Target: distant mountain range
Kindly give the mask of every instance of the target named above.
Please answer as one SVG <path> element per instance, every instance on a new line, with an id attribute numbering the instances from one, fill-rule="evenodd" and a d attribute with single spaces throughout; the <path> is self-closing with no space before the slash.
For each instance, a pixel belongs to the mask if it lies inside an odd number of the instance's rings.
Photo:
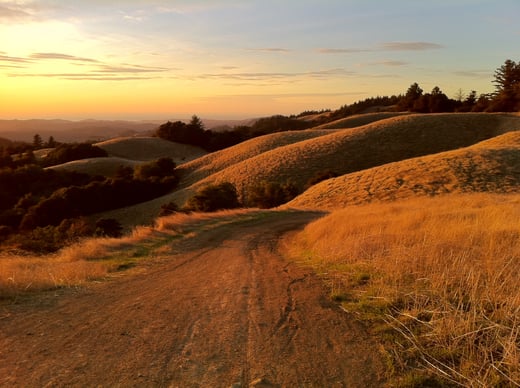
<path id="1" fill-rule="evenodd" d="M 23 141 L 32 142 L 34 134 L 39 134 L 45 142 L 52 135 L 56 141 L 63 142 L 102 141 L 116 137 L 127 136 L 150 135 L 152 131 L 167 120 L 130 121 L 118 120 L 85 120 L 75 121 L 56 119 L 31 119 L 27 120 L 0 120 L 0 138 L 4 138 L 15 141 Z M 230 128 L 237 125 L 250 125 L 255 119 L 243 120 L 202 120 L 207 129 L 218 128 Z M 170 121 L 177 121 L 177 119 L 170 119 Z"/>

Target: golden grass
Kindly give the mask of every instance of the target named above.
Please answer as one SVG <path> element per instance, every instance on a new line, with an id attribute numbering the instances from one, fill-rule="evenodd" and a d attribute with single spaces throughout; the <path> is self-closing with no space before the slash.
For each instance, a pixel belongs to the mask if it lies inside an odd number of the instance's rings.
<path id="1" fill-rule="evenodd" d="M 61 171 L 74 171 L 94 175 L 101 175 L 110 177 L 114 176 L 120 167 L 134 167 L 141 163 L 138 161 L 131 160 L 118 157 L 104 157 L 100 158 L 92 158 L 73 161 L 50 167 L 48 168 L 51 169 Z"/>
<path id="2" fill-rule="evenodd" d="M 411 114 L 406 112 L 375 112 L 373 113 L 359 114 L 340 119 L 324 124 L 315 127 L 315 129 L 339 129 L 352 128 L 369 124 L 377 121 L 399 116 Z"/>
<path id="3" fill-rule="evenodd" d="M 291 256 L 312 264 L 329 278 L 334 296 L 342 300 L 347 310 L 384 316 L 387 323 L 408 339 L 402 349 L 396 349 L 403 363 L 416 362 L 444 378 L 465 386 L 507 386 L 520 381 L 520 230 L 520 195 L 467 194 L 407 200 L 394 203 L 355 206 L 340 210 L 310 224 L 291 242 Z"/>
<path id="4" fill-rule="evenodd" d="M 260 137 L 208 155 L 180 166 L 182 176 L 179 189 L 172 193 L 148 202 L 102 214 L 103 217 L 115 218 L 127 226 L 153 222 L 162 205 L 172 201 L 181 207 L 198 190 L 207 185 L 229 182 L 235 185 L 241 200 L 245 200 L 247 206 L 247 190 L 263 181 L 284 182 L 290 180 L 302 189 L 310 178 L 323 171 L 330 170 L 343 175 L 419 156 L 433 154 L 472 145 L 486 139 L 512 131 L 520 130 L 520 116 L 514 114 L 452 113 L 448 114 L 419 114 L 403 115 L 380 120 L 357 128 L 338 130 L 311 130 L 279 133 Z M 390 175 L 384 179 L 393 179 Z"/>
<path id="5" fill-rule="evenodd" d="M 131 233 L 121 238 L 90 238 L 64 248 L 55 254 L 43 256 L 25 256 L 10 254 L 0 254 L 0 299 L 13 297 L 25 293 L 59 288 L 80 286 L 92 280 L 105 278 L 115 271 L 133 266 L 140 259 L 152 258 L 169 252 L 165 247 L 169 246 L 174 238 L 189 236 L 199 230 L 213 226 L 236 221 L 238 219 L 249 219 L 263 213 L 262 211 L 239 209 L 209 213 L 194 213 L 188 214 L 178 213 L 171 216 L 158 218 L 154 226 L 148 227 L 140 226 L 133 229 Z"/>
<path id="6" fill-rule="evenodd" d="M 407 115 L 394 117 L 356 128 L 336 131 L 329 134 L 272 149 L 234 164 L 198 181 L 187 191 L 191 194 L 204 185 L 230 182 L 234 184 L 242 200 L 246 199 L 248 189 L 262 181 L 284 182 L 290 180 L 302 189 L 308 180 L 324 170 L 331 170 L 341 175 L 423 155 L 427 155 L 471 145 L 483 140 L 511 131 L 520 130 L 520 117 L 514 115 L 498 114 L 431 114 L 429 115 Z M 187 198 L 184 194 L 178 198 Z"/>
<path id="7" fill-rule="evenodd" d="M 177 143 L 171 142 L 155 137 L 121 137 L 94 144 L 105 150 L 110 156 L 139 161 L 151 161 L 163 157 L 170 157 L 178 164 L 184 163 L 200 157 L 207 153 L 198 147 Z"/>
<path id="8" fill-rule="evenodd" d="M 152 228 L 138 227 L 130 234 L 122 238 L 96 238 L 86 239 L 73 245 L 64 248 L 55 254 L 40 256 L 5 254 L 0 255 L 0 297 L 11 297 L 27 291 L 39 291 L 65 287 L 69 287 L 81 285 L 91 280 L 104 278 L 111 272 L 115 271 L 120 265 L 125 263 L 134 255 L 137 243 L 143 243 L 153 235 Z"/>
<path id="9" fill-rule="evenodd" d="M 466 148 L 392 163 L 349 174 L 322 182 L 310 188 L 285 206 L 289 207 L 331 210 L 344 208 L 345 206 L 369 202 L 394 200 L 422 196 L 430 196 L 449 193 L 476 192 L 518 192 L 520 188 L 520 131 L 507 133 Z"/>
<path id="10" fill-rule="evenodd" d="M 183 176 L 181 184 L 184 188 L 194 183 L 226 168 L 276 148 L 329 134 L 332 132 L 325 130 L 304 130 L 302 131 L 289 131 L 271 134 L 255 138 L 238 144 L 232 147 L 209 154 L 179 167 L 179 171 Z"/>

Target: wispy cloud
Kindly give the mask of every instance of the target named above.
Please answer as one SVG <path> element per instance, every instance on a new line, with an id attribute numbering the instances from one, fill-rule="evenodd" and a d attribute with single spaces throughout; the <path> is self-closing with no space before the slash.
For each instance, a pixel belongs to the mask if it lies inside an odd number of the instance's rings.
<path id="1" fill-rule="evenodd" d="M 136 80 L 158 78 L 157 73 L 163 73 L 175 69 L 161 67 L 145 66 L 126 63 L 118 64 L 112 64 L 101 61 L 97 59 L 77 56 L 63 53 L 33 53 L 26 58 L 12 57 L 0 52 L 0 67 L 5 68 L 9 68 L 13 71 L 6 75 L 10 77 L 35 77 L 58 78 L 68 80 L 118 81 Z M 41 61 L 67 61 L 69 66 L 72 71 L 68 72 L 31 72 L 27 69 L 29 64 L 36 65 Z M 74 70 L 82 69 L 80 72 Z M 14 69 L 24 69 L 17 71 Z"/>
<path id="2" fill-rule="evenodd" d="M 318 53 L 325 54 L 349 54 L 366 52 L 389 51 L 421 51 L 437 49 L 445 47 L 437 43 L 427 42 L 386 42 L 374 47 L 358 48 L 320 48 L 316 50 Z"/>
<path id="3" fill-rule="evenodd" d="M 378 66 L 382 66 L 395 67 L 404 66 L 408 64 L 408 62 L 401 61 L 397 60 L 386 60 L 382 61 L 379 61 L 368 63 L 368 65 Z"/>
<path id="4" fill-rule="evenodd" d="M 97 60 L 90 58 L 79 57 L 71 55 L 60 53 L 34 53 L 30 55 L 30 58 L 34 59 L 53 60 L 63 60 L 83 62 L 97 63 L 101 62 Z"/>
<path id="5" fill-rule="evenodd" d="M 439 49 L 445 47 L 439 44 L 430 42 L 387 42 L 381 44 L 380 49 L 386 51 L 422 51 L 426 50 Z"/>
<path id="6" fill-rule="evenodd" d="M 0 20 L 5 22 L 6 21 L 17 21 L 25 19 L 29 19 L 33 16 L 22 7 L 15 3 L 8 3 L 6 4 L 0 4 Z"/>
<path id="7" fill-rule="evenodd" d="M 364 52 L 368 52 L 373 50 L 368 49 L 354 48 L 320 48 L 316 51 L 322 54 L 346 54 Z"/>
<path id="8" fill-rule="evenodd" d="M 456 71 L 454 74 L 461 77 L 474 78 L 488 78 L 492 76 L 491 72 L 487 70 L 466 70 L 464 71 Z"/>
<path id="9" fill-rule="evenodd" d="M 10 73 L 8 77 L 35 77 L 54 78 L 65 79 L 63 80 L 83 81 L 87 80 L 94 81 L 124 81 L 133 80 L 152 79 L 157 77 L 130 76 L 118 76 L 117 74 L 109 75 L 105 75 L 93 73 Z"/>
<path id="10" fill-rule="evenodd" d="M 148 67 L 136 65 L 115 66 L 109 65 L 102 65 L 95 71 L 101 73 L 150 73 L 165 72 L 171 70 L 167 68 L 155 67 Z"/>
<path id="11" fill-rule="evenodd" d="M 4 54 L 6 53 L 0 53 L 0 62 L 20 63 L 29 63 L 32 62 L 28 59 L 26 58 L 17 57 L 13 57 L 6 55 Z"/>
<path id="12" fill-rule="evenodd" d="M 269 81 L 274 82 L 278 82 L 282 81 L 287 82 L 292 82 L 296 79 L 300 78 L 331 79 L 349 76 L 354 76 L 358 73 L 342 68 L 331 69 L 303 72 L 237 72 L 215 73 L 205 73 L 196 75 L 186 76 L 185 78 L 190 80 L 201 79 L 215 79 L 222 80 L 264 82 Z"/>
<path id="13" fill-rule="evenodd" d="M 245 50 L 250 51 L 265 52 L 284 53 L 288 53 L 292 51 L 291 49 L 283 48 L 272 47 L 267 47 L 265 48 L 249 48 Z"/>

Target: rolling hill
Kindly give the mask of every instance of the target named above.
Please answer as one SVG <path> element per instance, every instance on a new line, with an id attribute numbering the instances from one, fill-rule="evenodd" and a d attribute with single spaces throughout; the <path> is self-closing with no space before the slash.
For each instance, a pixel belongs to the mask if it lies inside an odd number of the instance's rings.
<path id="1" fill-rule="evenodd" d="M 520 130 L 520 116 L 513 114 L 462 113 L 458 114 L 413 114 L 384 118 L 359 127 L 330 130 L 325 129 L 278 133 L 253 139 L 230 148 L 196 159 L 181 166 L 182 177 L 179 189 L 171 194 L 131 208 L 115 210 L 106 215 L 130 224 L 151 222 L 152 218 L 158 214 L 161 205 L 172 201 L 182 206 L 188 198 L 205 185 L 231 181 L 236 186 L 242 201 L 247 205 L 247 189 L 263 181 L 284 182 L 290 180 L 302 190 L 310 178 L 325 170 L 331 170 L 340 175 L 346 175 L 377 167 L 390 169 L 391 166 L 381 167 L 388 164 L 472 146 L 485 140 L 513 131 Z M 486 157 L 488 161 L 498 153 L 490 151 Z M 388 170 L 389 180 L 395 180 L 393 171 Z M 506 137 L 495 141 L 513 140 Z M 440 183 L 437 192 L 443 192 Z"/>
<path id="2" fill-rule="evenodd" d="M 93 158 L 77 160 L 54 166 L 48 168 L 51 169 L 61 171 L 73 171 L 93 175 L 114 176 L 120 167 L 133 167 L 143 162 L 117 157 L 106 157 L 102 158 Z"/>
<path id="3" fill-rule="evenodd" d="M 397 200 L 420 196 L 431 196 L 450 193 L 485 192 L 500 193 L 511 193 L 518 192 L 520 188 L 520 132 L 514 131 L 476 144 L 462 149 L 391 163 L 320 182 L 284 206 L 298 208 L 317 208 L 323 210 L 340 209 L 350 205 L 376 201 Z"/>
<path id="4" fill-rule="evenodd" d="M 151 161 L 163 157 L 170 157 L 178 164 L 187 162 L 191 160 L 196 159 L 206 154 L 207 152 L 198 147 L 182 144 L 170 142 L 156 137 L 120 137 L 95 144 L 95 146 L 103 149 L 111 156 L 139 161 Z"/>
<path id="5" fill-rule="evenodd" d="M 388 118 L 359 127 L 333 131 L 329 134 L 278 147 L 241 161 L 212 174 L 187 188 L 188 193 L 178 193 L 180 202 L 202 186 L 210 183 L 230 182 L 235 185 L 242 199 L 247 203 L 245 194 L 250 187 L 264 181 L 286 182 L 291 181 L 302 190 L 310 178 L 325 170 L 333 170 L 338 176 L 393 162 L 468 146 L 507 132 L 520 129 L 520 117 L 514 115 L 498 114 L 436 114 L 434 115 L 410 115 Z M 236 151 L 234 146 L 225 152 L 232 153 Z"/>
<path id="6" fill-rule="evenodd" d="M 163 157 L 167 157 L 172 158 L 177 165 L 199 158 L 207 153 L 206 151 L 194 146 L 170 142 L 156 137 L 122 137 L 94 144 L 108 153 L 109 157 L 84 159 L 70 162 L 50 167 L 52 169 L 59 170 L 76 171 L 93 175 L 113 176 L 120 166 L 126 167 L 130 167 Z M 40 157 L 44 156 L 49 150 L 41 150 Z"/>

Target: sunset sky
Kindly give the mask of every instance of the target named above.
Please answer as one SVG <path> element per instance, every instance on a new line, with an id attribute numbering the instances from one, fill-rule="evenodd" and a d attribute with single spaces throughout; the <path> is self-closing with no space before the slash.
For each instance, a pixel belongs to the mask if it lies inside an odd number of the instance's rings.
<path id="1" fill-rule="evenodd" d="M 520 0 L 514 0 L 218 0 L 39 0 L 0 0 L 0 118 L 131 119 L 155 119 L 184 118 L 196 114 L 204 118 L 241 118 L 280 114 L 296 114 L 305 110 L 336 109 L 343 105 L 372 96 L 404 93 L 411 83 L 416 82 L 427 92 L 437 85 L 452 99 L 460 88 L 465 94 L 474 89 L 479 93 L 492 92 L 493 71 L 507 59 L 520 60 Z"/>

